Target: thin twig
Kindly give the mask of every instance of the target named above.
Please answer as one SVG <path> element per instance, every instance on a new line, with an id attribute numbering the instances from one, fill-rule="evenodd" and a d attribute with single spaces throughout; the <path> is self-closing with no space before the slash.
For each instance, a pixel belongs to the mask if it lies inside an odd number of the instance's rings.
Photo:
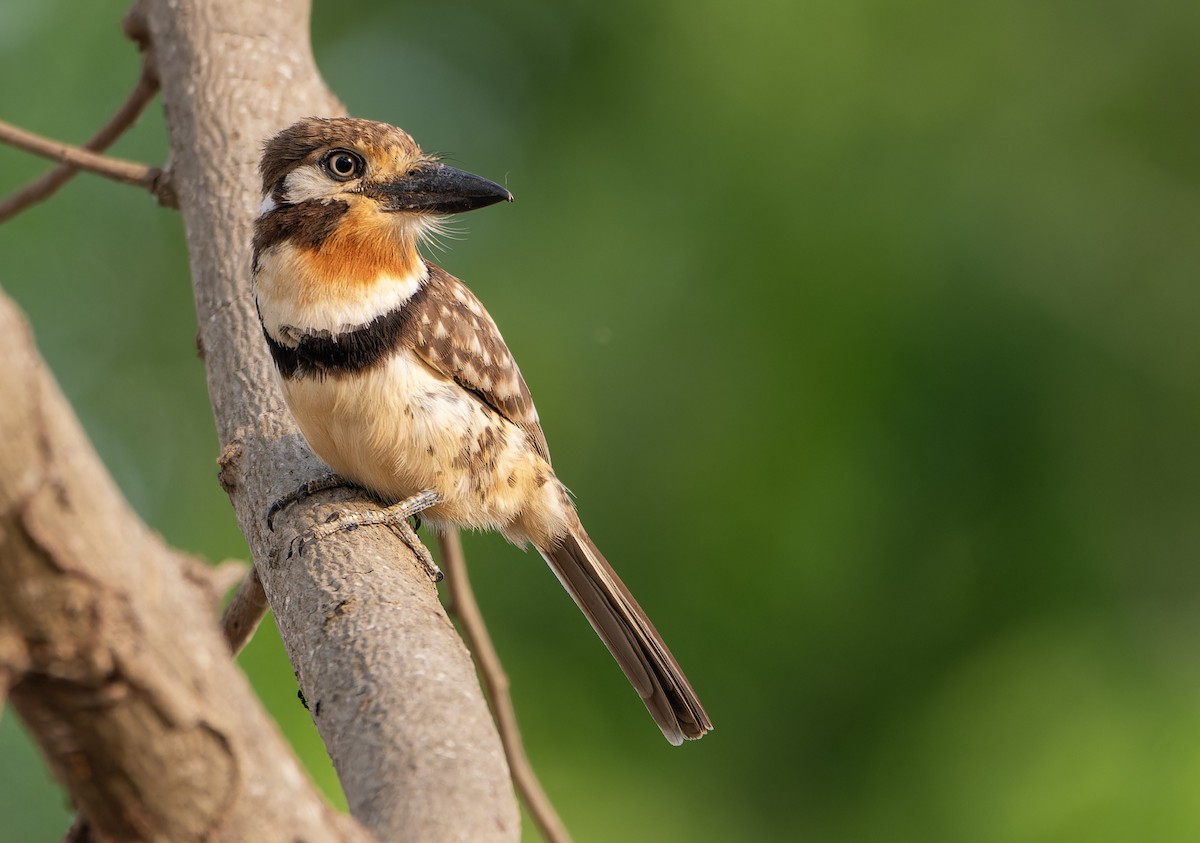
<path id="1" fill-rule="evenodd" d="M 246 574 L 234 596 L 226 607 L 221 619 L 221 626 L 232 653 L 236 655 L 245 645 L 251 637 L 267 611 L 268 602 L 256 568 L 251 567 L 250 571 Z"/>
<path id="2" fill-rule="evenodd" d="M 482 679 L 516 788 L 546 843 L 570 843 L 571 839 L 539 781 L 525 752 L 509 690 L 509 682 L 488 632 L 468 579 L 460 535 L 456 529 L 450 529 L 439 537 L 440 562 L 445 567 L 450 595 L 450 610 L 460 623 Z"/>
<path id="3" fill-rule="evenodd" d="M 135 86 L 119 109 L 84 145 L 83 149 L 99 153 L 111 146 L 138 118 L 159 89 L 159 82 L 148 55 L 143 62 L 141 73 Z M 60 165 L 12 194 L 0 203 L 0 223 L 30 206 L 51 196 L 79 172 L 79 167 L 66 163 Z"/>
<path id="4" fill-rule="evenodd" d="M 0 120 L 0 142 L 64 164 L 68 164 L 120 182 L 146 188 L 165 204 L 171 204 L 172 198 L 169 191 L 164 191 L 163 171 L 159 168 L 98 154 L 79 147 L 51 140 Z"/>

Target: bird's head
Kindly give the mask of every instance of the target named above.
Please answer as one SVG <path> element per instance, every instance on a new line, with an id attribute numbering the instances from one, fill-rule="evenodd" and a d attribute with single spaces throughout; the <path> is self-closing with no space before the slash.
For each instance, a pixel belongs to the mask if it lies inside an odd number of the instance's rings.
<path id="1" fill-rule="evenodd" d="M 293 329 L 336 332 L 368 321 L 408 300 L 429 274 L 418 248 L 422 240 L 440 232 L 445 216 L 513 199 L 503 186 L 445 165 L 423 152 L 407 133 L 387 124 L 349 118 L 307 118 L 287 128 L 266 143 L 260 166 L 263 183 L 263 202 L 254 228 L 252 269 L 257 300 L 265 327 L 277 337 Z"/>
<path id="2" fill-rule="evenodd" d="M 430 230 L 436 231 L 438 217 L 480 208 L 513 198 L 507 189 L 491 181 L 445 165 L 423 152 L 407 132 L 388 124 L 353 118 L 304 118 L 267 141 L 260 166 L 263 184 L 263 199 L 258 227 L 269 229 L 286 224 L 291 235 L 316 245 L 333 232 L 333 227 L 349 223 L 357 228 L 386 230 L 414 243 Z"/>

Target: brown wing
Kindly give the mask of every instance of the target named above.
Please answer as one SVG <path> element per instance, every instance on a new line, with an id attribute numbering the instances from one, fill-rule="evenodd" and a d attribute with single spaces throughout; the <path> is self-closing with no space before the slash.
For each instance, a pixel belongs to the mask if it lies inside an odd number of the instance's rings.
<path id="1" fill-rule="evenodd" d="M 522 429 L 541 456 L 549 462 L 548 447 L 528 388 L 496 325 L 481 303 L 463 283 L 436 265 L 428 263 L 429 281 L 405 308 L 410 311 L 406 323 L 414 350 L 432 368 L 472 393 L 487 406 Z"/>

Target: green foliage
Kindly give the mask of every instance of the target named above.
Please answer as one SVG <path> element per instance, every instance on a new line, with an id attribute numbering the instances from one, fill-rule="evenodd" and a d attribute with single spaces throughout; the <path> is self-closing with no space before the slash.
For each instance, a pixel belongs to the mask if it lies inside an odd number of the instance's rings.
<path id="1" fill-rule="evenodd" d="M 478 592 L 509 669 L 530 752 L 578 840 L 1064 841 L 1193 840 L 1200 834 L 1200 671 L 1194 654 L 1200 630 L 1199 334 L 1200 190 L 1197 44 L 1200 20 L 1195 4 L 881 2 L 611 3 L 379 3 L 317 6 L 313 23 L 318 62 L 354 114 L 398 123 L 458 165 L 507 183 L 518 202 L 463 218 L 472 233 L 438 260 L 473 286 L 501 325 L 535 393 L 558 466 L 594 536 L 660 625 L 714 717 L 715 735 L 677 751 L 668 747 L 541 562 L 488 535 L 467 540 Z M 0 283 L 27 308 L 42 348 L 111 469 L 139 511 L 172 542 L 215 559 L 246 554 L 215 477 L 216 447 L 199 363 L 180 220 L 134 191 L 82 176 L 51 201 L 0 227 Z M 1 117 L 52 136 L 80 140 L 102 122 L 137 76 L 137 57 L 117 34 L 122 2 L 0 8 L 0 77 L 39 79 L 36 87 L 6 86 Z M 0 724 L 0 815 L 34 822 L 21 839 L 56 839 L 68 816 L 9 715 Z M 242 662 L 325 789 L 337 788 L 273 634 L 265 630 Z M 156 162 L 166 133 L 156 110 L 114 152 Z M 0 148 L 0 190 L 6 192 L 41 170 L 28 156 Z"/>

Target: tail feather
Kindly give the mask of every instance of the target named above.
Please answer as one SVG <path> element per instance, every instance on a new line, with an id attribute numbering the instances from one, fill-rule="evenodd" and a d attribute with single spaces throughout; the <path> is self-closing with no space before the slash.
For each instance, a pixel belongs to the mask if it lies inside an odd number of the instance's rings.
<path id="1" fill-rule="evenodd" d="M 652 623 L 619 577 L 581 527 L 577 525 L 556 548 L 540 551 L 614 657 L 668 740 L 676 746 L 686 739 L 697 739 L 712 729 L 712 724 L 681 669 Z"/>

